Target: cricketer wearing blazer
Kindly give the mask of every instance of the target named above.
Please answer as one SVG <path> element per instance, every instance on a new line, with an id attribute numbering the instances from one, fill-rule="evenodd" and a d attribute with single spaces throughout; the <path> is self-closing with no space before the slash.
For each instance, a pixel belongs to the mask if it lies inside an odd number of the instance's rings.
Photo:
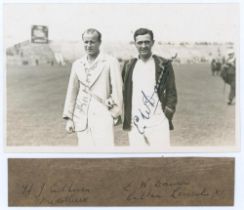
<path id="1" fill-rule="evenodd" d="M 121 115 L 123 99 L 122 98 L 122 80 L 120 66 L 116 58 L 100 52 L 101 38 L 101 33 L 95 29 L 88 29 L 83 33 L 82 37 L 86 54 L 81 58 L 75 61 L 72 66 L 67 92 L 63 113 L 63 117 L 66 121 L 66 129 L 68 133 L 77 132 L 78 140 L 79 145 L 84 147 L 89 146 L 101 146 L 105 147 L 114 146 L 114 140 L 113 119 Z"/>
<path id="2" fill-rule="evenodd" d="M 153 33 L 150 29 L 141 28 L 134 32 L 135 45 L 138 51 L 139 55 L 137 58 L 133 58 L 126 62 L 125 63 L 122 71 L 123 85 L 124 112 L 123 129 L 128 130 L 130 146 L 146 146 L 148 145 L 158 147 L 169 143 L 170 135 L 169 129 L 173 129 L 172 119 L 176 109 L 177 98 L 177 94 L 175 82 L 175 77 L 171 62 L 171 60 L 168 60 L 156 55 L 153 55 L 151 50 L 154 43 Z"/>

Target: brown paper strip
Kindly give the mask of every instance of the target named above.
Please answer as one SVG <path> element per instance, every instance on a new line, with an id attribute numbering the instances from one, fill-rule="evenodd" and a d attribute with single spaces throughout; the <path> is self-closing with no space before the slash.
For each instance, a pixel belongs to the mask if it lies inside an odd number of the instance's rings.
<path id="1" fill-rule="evenodd" d="M 233 205 L 234 199 L 234 158 L 119 158 L 115 159 L 8 159 L 9 181 L 9 206 L 187 206 L 229 206 Z"/>

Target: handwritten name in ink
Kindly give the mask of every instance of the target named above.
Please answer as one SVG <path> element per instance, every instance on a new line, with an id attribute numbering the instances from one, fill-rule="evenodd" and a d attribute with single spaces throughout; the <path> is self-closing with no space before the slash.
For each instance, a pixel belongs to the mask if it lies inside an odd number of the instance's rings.
<path id="1" fill-rule="evenodd" d="M 225 192 L 223 190 L 212 188 L 214 189 L 210 189 L 204 185 L 198 188 L 192 188 L 192 184 L 187 181 L 163 181 L 159 179 L 155 179 L 147 178 L 148 179 L 132 181 L 122 187 L 122 189 L 126 194 L 125 200 L 130 201 L 136 201 L 149 199 L 163 199 L 161 198 L 170 199 L 181 199 L 202 198 L 200 199 L 209 198 L 216 198 L 223 197 Z"/>
<path id="2" fill-rule="evenodd" d="M 154 95 L 156 92 L 154 91 L 151 96 L 147 96 L 144 91 L 141 91 L 142 95 L 142 97 L 143 107 L 138 109 L 139 114 L 134 116 L 133 118 L 133 122 L 137 129 L 140 134 L 144 134 L 146 126 L 144 121 L 150 119 L 150 118 L 152 114 L 155 110 L 157 106 L 158 102 L 155 101 Z"/>
<path id="3" fill-rule="evenodd" d="M 23 184 L 21 187 L 21 193 L 24 197 L 29 198 L 35 199 L 35 202 L 39 204 L 40 205 L 51 205 L 72 204 L 79 204 L 87 202 L 89 198 L 89 195 L 91 191 L 90 189 L 78 183 L 70 182 L 69 183 L 65 182 L 61 182 L 49 183 L 44 182 L 42 183 L 33 183 Z"/>

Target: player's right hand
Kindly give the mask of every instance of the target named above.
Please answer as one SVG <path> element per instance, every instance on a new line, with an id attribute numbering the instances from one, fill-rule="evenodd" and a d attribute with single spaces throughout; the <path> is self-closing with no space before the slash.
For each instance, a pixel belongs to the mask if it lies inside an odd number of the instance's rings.
<path id="1" fill-rule="evenodd" d="M 73 132 L 74 132 L 74 124 L 72 120 L 67 120 L 66 125 L 66 130 L 68 134 L 69 132 L 69 134 Z"/>

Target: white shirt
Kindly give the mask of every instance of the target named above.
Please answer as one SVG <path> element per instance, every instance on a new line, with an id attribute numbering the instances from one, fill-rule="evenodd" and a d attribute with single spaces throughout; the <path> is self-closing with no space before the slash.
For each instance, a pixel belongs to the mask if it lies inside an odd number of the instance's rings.
<path id="1" fill-rule="evenodd" d="M 166 118 L 162 110 L 160 101 L 156 92 L 154 92 L 154 88 L 156 83 L 155 76 L 155 64 L 154 59 L 151 57 L 145 62 L 140 59 L 138 59 L 133 72 L 132 82 L 133 82 L 132 105 L 132 125 L 135 125 L 135 121 L 142 126 L 149 127 L 155 126 L 162 122 Z"/>

